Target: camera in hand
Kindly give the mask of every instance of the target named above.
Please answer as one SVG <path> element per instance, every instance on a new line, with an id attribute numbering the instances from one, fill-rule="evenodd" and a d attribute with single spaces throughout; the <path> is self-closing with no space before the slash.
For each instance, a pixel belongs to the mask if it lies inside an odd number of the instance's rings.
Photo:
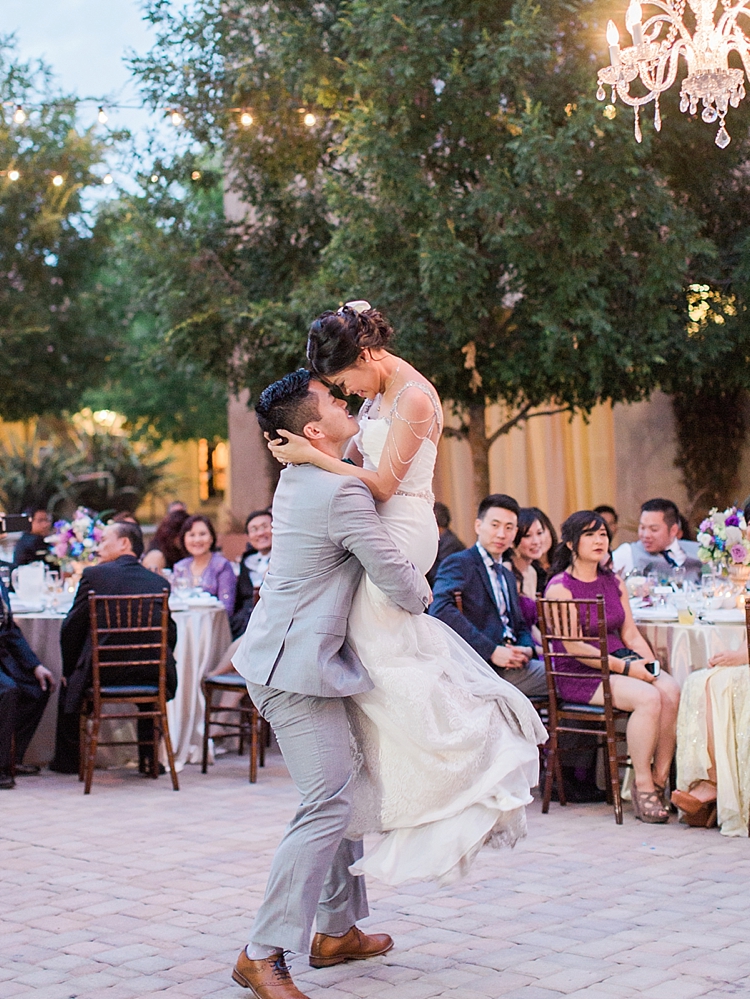
<path id="1" fill-rule="evenodd" d="M 31 517 L 23 514 L 19 515 L 0 513 L 0 533 L 8 533 L 25 532 L 29 531 L 31 524 Z"/>

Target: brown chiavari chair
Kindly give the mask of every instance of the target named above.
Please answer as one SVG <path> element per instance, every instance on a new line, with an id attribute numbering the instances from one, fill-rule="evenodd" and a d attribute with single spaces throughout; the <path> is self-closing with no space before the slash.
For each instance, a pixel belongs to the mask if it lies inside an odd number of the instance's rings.
<path id="1" fill-rule="evenodd" d="M 237 672 L 206 677 L 202 680 L 201 685 L 205 700 L 205 715 L 202 751 L 202 773 L 207 773 L 208 757 L 208 745 L 212 727 L 222 729 L 222 734 L 237 734 L 239 738 L 239 756 L 244 752 L 244 740 L 249 737 L 249 783 L 257 782 L 258 765 L 264 766 L 265 760 L 266 736 L 269 725 L 260 715 L 248 695 L 246 681 Z M 213 704 L 213 696 L 217 693 L 244 693 L 242 700 L 235 706 L 227 706 L 220 703 Z M 226 712 L 236 715 L 236 721 L 220 720 L 216 716 Z"/>
<path id="2" fill-rule="evenodd" d="M 89 594 L 90 629 L 92 655 L 92 686 L 86 695 L 80 718 L 81 763 L 79 779 L 85 782 L 84 794 L 90 793 L 96 756 L 97 746 L 140 745 L 140 740 L 130 741 L 100 742 L 99 737 L 101 722 L 116 719 L 153 719 L 153 753 L 152 776 L 157 778 L 159 767 L 158 753 L 160 738 L 164 738 L 173 788 L 179 790 L 166 712 L 166 673 L 168 649 L 168 592 L 166 588 L 161 594 L 117 595 Z M 123 671 L 143 669 L 144 665 L 158 667 L 158 680 L 151 685 L 134 681 L 131 685 L 107 683 L 107 671 L 114 669 Z M 131 709 L 104 714 L 104 706 L 125 705 Z M 132 705 L 146 705 L 146 710 L 133 710 Z"/>
<path id="3" fill-rule="evenodd" d="M 615 721 L 628 717 L 630 713 L 613 708 L 611 692 L 604 599 L 600 594 L 595 600 L 553 600 L 538 598 L 537 603 L 548 691 L 550 738 L 547 747 L 547 768 L 542 807 L 542 813 L 548 813 L 554 777 L 556 783 L 560 805 L 566 804 L 558 746 L 558 733 L 567 732 L 594 735 L 606 744 L 608 771 L 607 800 L 614 808 L 616 824 L 622 824 L 622 802 L 620 792 L 619 767 L 627 765 L 627 754 L 618 755 Z M 552 641 L 562 642 L 583 641 L 593 647 L 591 656 L 574 656 L 582 662 L 590 661 L 593 668 L 600 669 L 604 704 L 600 706 L 565 701 L 557 693 L 555 677 L 576 677 L 580 675 L 557 667 L 557 660 L 572 657 L 568 651 L 553 651 Z"/>
<path id="4" fill-rule="evenodd" d="M 747 642 L 748 658 L 748 662 L 750 662 L 750 594 L 746 594 L 745 605 L 746 638 Z"/>

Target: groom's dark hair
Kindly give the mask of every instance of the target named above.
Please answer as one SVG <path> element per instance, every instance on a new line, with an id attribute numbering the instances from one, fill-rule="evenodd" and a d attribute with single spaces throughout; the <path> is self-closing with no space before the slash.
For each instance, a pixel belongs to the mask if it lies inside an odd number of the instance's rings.
<path id="1" fill-rule="evenodd" d="M 301 436 L 306 424 L 321 419 L 316 396 L 308 388 L 313 375 L 307 369 L 298 369 L 267 387 L 261 394 L 255 408 L 260 429 L 274 438 L 278 437 L 277 430 L 282 429 Z"/>

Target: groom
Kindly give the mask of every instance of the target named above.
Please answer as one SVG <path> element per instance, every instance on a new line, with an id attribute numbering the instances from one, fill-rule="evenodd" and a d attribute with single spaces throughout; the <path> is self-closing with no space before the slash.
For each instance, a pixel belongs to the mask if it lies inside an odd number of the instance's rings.
<path id="1" fill-rule="evenodd" d="M 373 688 L 366 671 L 346 641 L 347 622 L 352 600 L 364 570 L 376 585 L 401 607 L 414 614 L 422 614 L 431 597 L 424 576 L 396 548 L 380 522 L 370 490 L 355 476 L 339 476 L 305 463 L 284 468 L 273 502 L 273 547 L 269 569 L 245 636 L 234 658 L 234 666 L 246 680 L 252 700 L 273 729 L 302 801 L 275 854 L 265 894 L 251 933 L 251 941 L 240 954 L 232 978 L 260 999 L 303 999 L 284 962 L 283 951 L 307 952 L 314 921 L 317 930 L 310 951 L 310 964 L 316 968 L 384 954 L 394 945 L 388 934 L 365 935 L 354 924 L 368 914 L 364 878 L 351 875 L 348 868 L 362 856 L 362 844 L 344 839 L 350 816 L 352 761 L 345 698 Z M 275 439 L 280 428 L 305 437 L 321 452 L 339 458 L 359 428 L 344 403 L 302 368 L 268 387 L 261 395 L 256 410 L 261 429 Z"/>

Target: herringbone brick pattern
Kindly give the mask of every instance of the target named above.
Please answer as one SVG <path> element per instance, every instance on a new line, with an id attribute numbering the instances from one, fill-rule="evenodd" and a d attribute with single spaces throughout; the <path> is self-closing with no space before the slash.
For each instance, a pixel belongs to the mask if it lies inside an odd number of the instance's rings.
<path id="1" fill-rule="evenodd" d="M 607 806 L 553 806 L 545 817 L 536 803 L 529 811 L 529 837 L 513 851 L 484 851 L 467 881 L 440 891 L 423 884 L 395 890 L 371 883 L 371 927 L 392 932 L 397 945 L 387 957 L 314 971 L 300 955 L 291 962 L 296 984 L 313 999 L 559 999 L 613 999 L 632 996 L 677 999 L 750 995 L 750 843 L 678 825 L 674 819 L 665 827 L 643 826 L 627 810 L 624 827 L 617 827 Z M 271 856 L 297 799 L 279 756 L 273 753 L 256 786 L 247 784 L 247 760 L 224 756 L 205 777 L 193 766 L 181 773 L 181 792 L 172 792 L 167 777 L 155 782 L 127 772 L 97 773 L 92 795 L 85 799 L 76 778 L 48 774 L 20 780 L 16 790 L 0 793 L 0 998 L 31 995 L 36 999 L 135 999 L 144 996 L 238 998 L 248 995 L 228 977 L 262 893 Z"/>

